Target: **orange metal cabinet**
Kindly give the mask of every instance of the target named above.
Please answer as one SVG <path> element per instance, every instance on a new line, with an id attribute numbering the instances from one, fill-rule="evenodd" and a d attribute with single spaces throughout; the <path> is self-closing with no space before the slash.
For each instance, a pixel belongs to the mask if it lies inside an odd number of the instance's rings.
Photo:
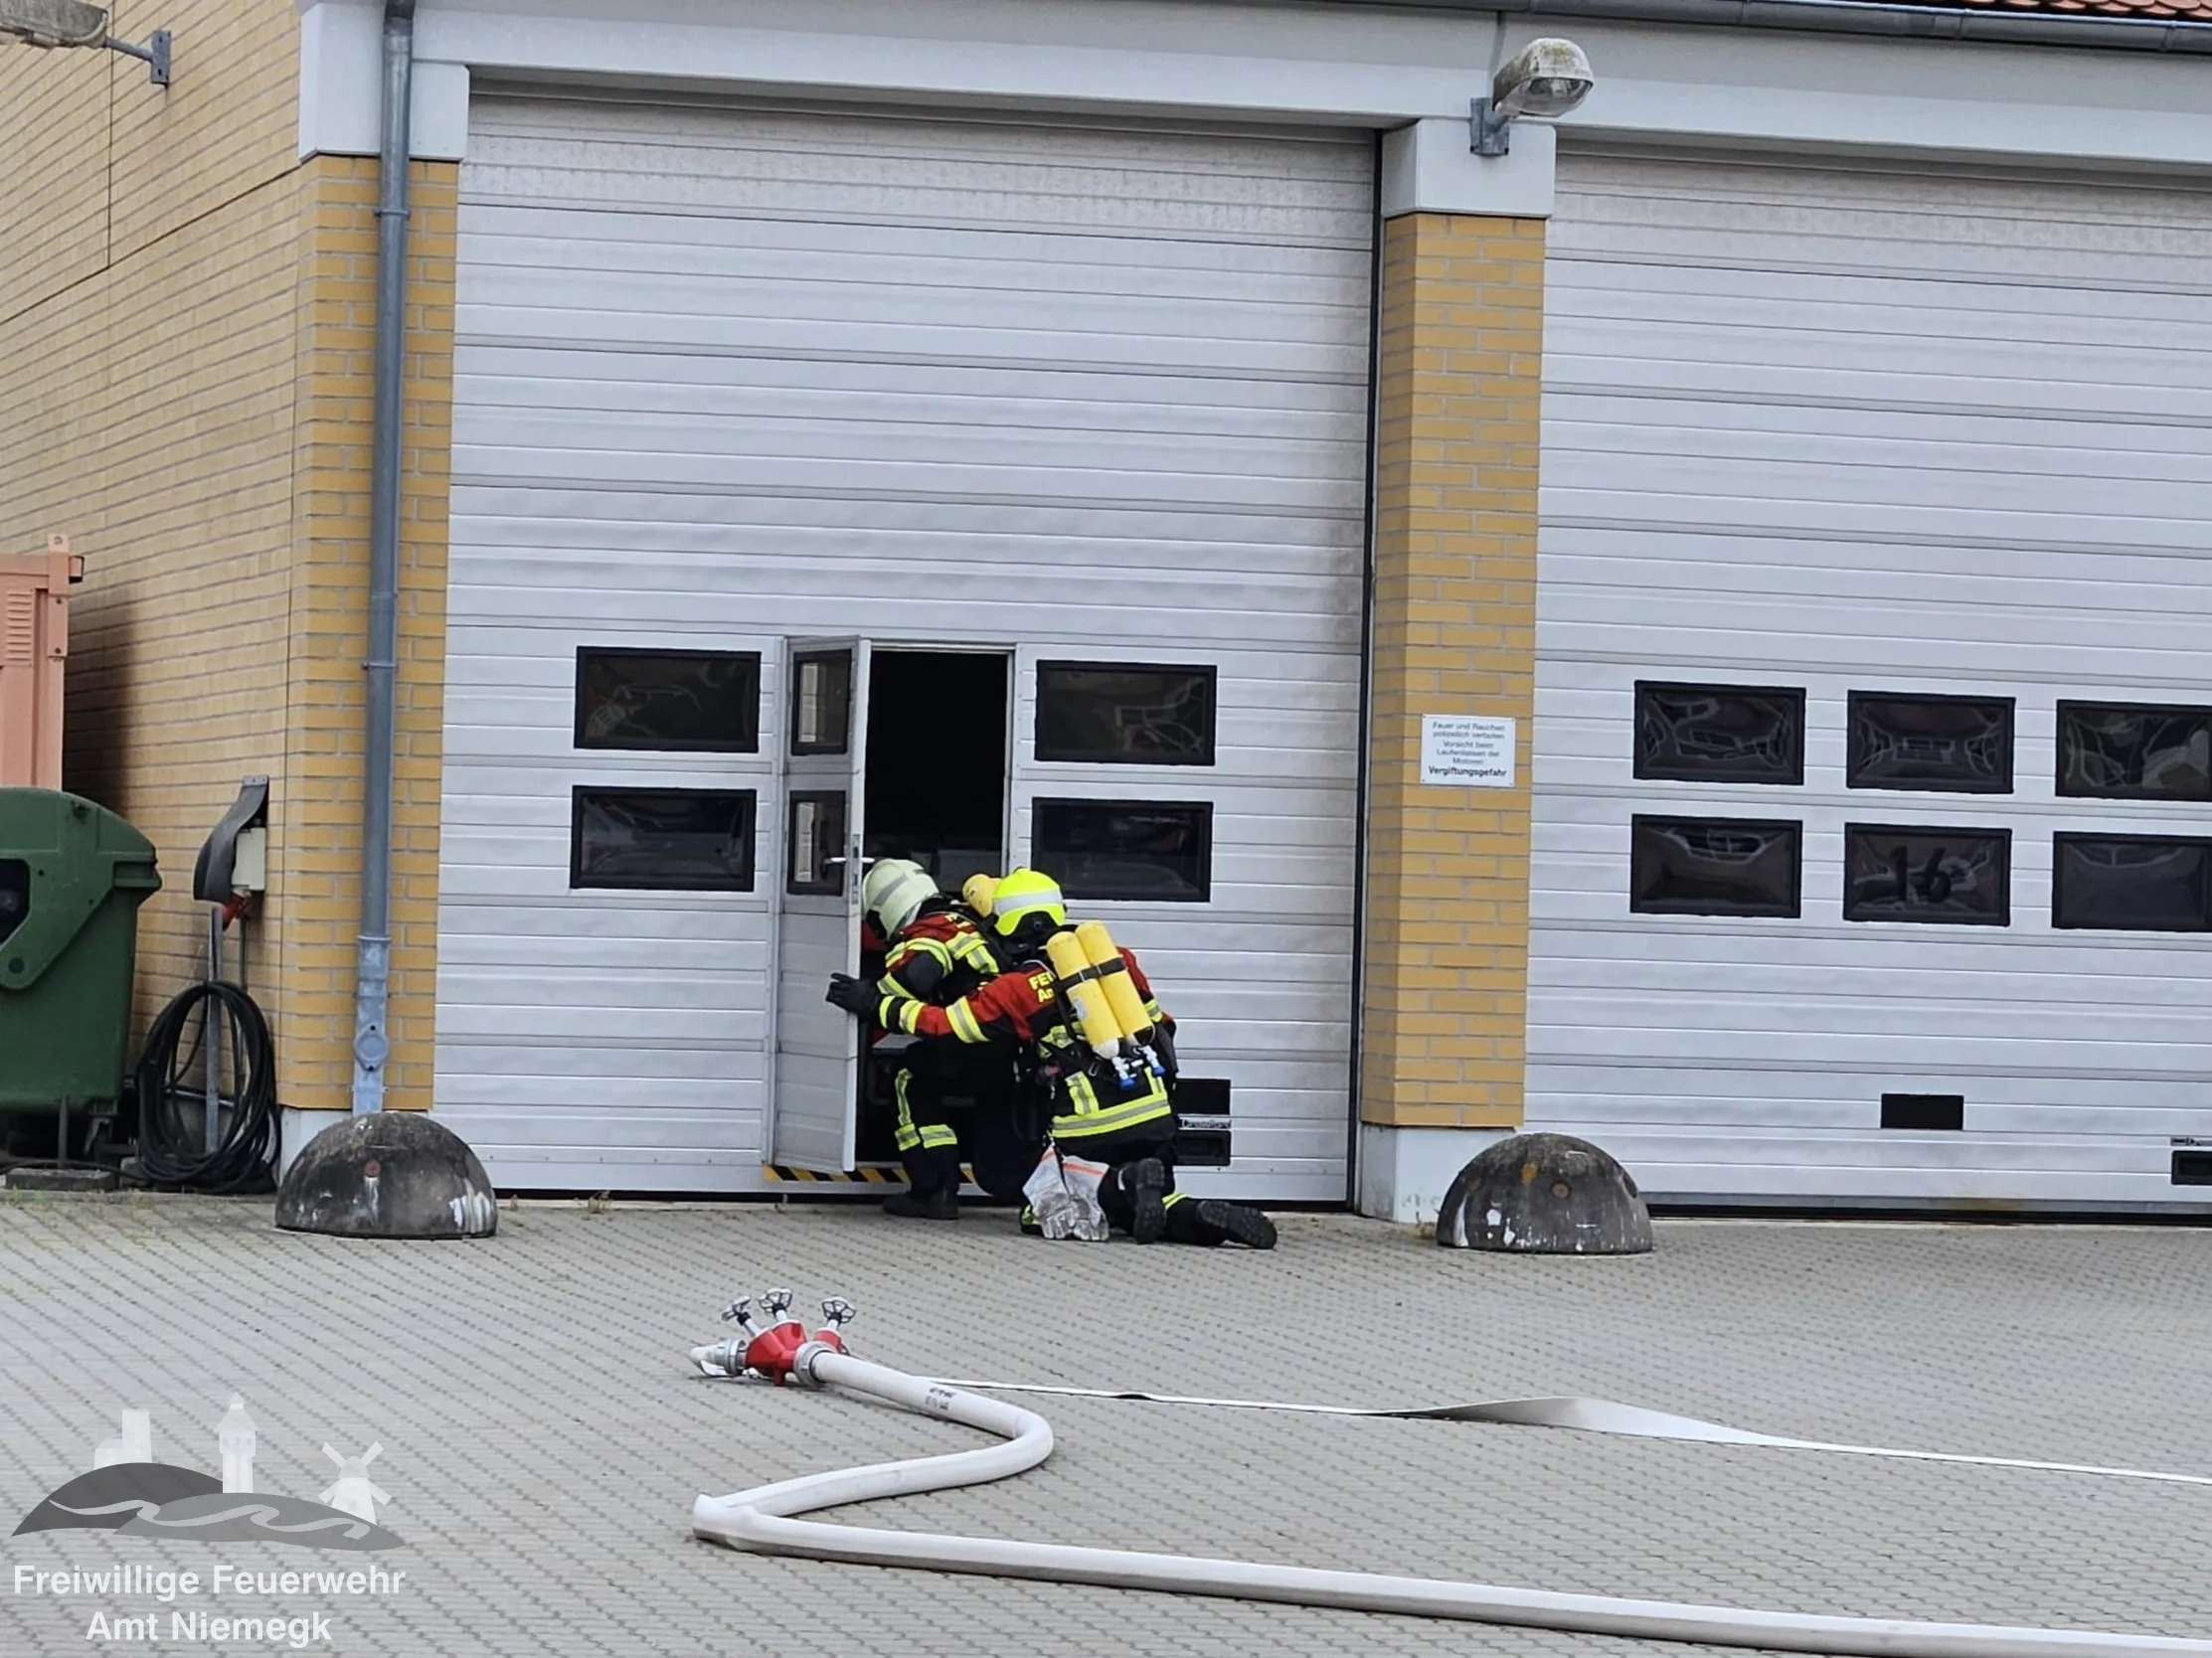
<path id="1" fill-rule="evenodd" d="M 64 675 L 68 648 L 67 599 L 69 586 L 83 580 L 83 559 L 70 553 L 67 537 L 54 534 L 44 555 L 0 556 L 0 787 L 25 786 L 52 789 L 62 788 Z"/>

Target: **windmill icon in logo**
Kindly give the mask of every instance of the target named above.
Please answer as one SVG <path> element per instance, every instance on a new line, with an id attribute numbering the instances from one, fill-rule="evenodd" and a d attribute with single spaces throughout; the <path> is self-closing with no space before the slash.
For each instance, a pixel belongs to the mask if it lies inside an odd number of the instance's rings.
<path id="1" fill-rule="evenodd" d="M 338 1479 L 317 1500 L 332 1508 L 355 1516 L 375 1525 L 377 1504 L 392 1502 L 390 1496 L 372 1483 L 367 1466 L 381 1453 L 381 1443 L 374 1443 L 358 1457 L 343 1457 L 326 1442 L 322 1447 L 323 1452 L 339 1469 Z"/>

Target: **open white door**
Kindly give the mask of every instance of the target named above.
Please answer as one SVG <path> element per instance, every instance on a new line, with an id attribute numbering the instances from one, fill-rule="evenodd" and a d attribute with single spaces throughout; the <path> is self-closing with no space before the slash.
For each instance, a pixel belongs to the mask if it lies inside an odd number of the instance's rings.
<path id="1" fill-rule="evenodd" d="M 829 977 L 859 971 L 861 858 L 870 651 L 868 641 L 793 639 L 787 651 L 783 823 L 773 1046 L 772 1163 L 820 1172 L 842 1172 L 854 1166 L 861 1022 L 823 1000 Z"/>

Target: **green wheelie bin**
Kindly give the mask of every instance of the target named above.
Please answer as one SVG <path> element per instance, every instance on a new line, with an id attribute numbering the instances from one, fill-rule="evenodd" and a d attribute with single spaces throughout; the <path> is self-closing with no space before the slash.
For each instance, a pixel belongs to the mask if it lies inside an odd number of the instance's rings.
<path id="1" fill-rule="evenodd" d="M 138 907 L 161 886 L 153 845 L 122 818 L 90 801 L 50 788 L 0 787 L 0 1110 L 109 1114 L 122 1090 L 132 999 Z"/>

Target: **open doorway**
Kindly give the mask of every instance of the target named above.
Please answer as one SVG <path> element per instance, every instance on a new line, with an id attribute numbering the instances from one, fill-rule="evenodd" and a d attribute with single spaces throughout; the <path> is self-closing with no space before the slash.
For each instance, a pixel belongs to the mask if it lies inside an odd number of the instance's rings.
<path id="1" fill-rule="evenodd" d="M 1005 856 L 1009 674 L 1011 657 L 1001 653 L 877 648 L 872 655 L 866 757 L 864 858 L 910 858 L 935 875 L 949 892 L 977 871 L 1003 874 Z"/>
<path id="2" fill-rule="evenodd" d="M 862 845 L 864 859 L 907 858 L 923 866 L 951 894 L 973 873 L 1003 874 L 1006 855 L 1010 677 L 1012 657 L 1004 653 L 875 647 L 871 653 L 866 740 Z M 879 1042 L 861 1069 L 855 1158 L 862 1164 L 896 1164 L 892 1080 L 905 1037 Z M 863 953 L 862 974 L 873 977 L 883 970 L 879 952 Z"/>

